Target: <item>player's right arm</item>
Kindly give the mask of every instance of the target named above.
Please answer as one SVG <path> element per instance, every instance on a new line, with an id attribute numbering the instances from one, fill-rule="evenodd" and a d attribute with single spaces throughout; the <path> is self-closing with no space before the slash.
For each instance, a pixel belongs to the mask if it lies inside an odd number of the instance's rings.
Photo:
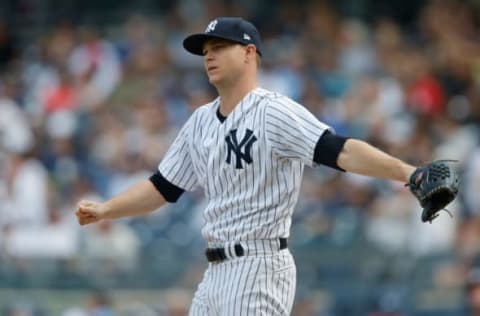
<path id="1" fill-rule="evenodd" d="M 150 180 L 144 180 L 131 187 L 126 191 L 116 196 L 109 200 L 102 203 L 98 202 L 84 200 L 79 202 L 76 214 L 79 224 L 84 225 L 96 222 L 105 219 L 113 219 L 117 218 L 142 215 L 150 212 L 164 205 L 166 201 L 162 194 L 161 194 Z"/>
<path id="2" fill-rule="evenodd" d="M 103 219 L 111 219 L 142 215 L 150 212 L 161 207 L 167 202 L 175 203 L 185 190 L 192 190 L 196 187 L 198 183 L 189 150 L 190 132 L 195 117 L 193 114 L 181 130 L 165 155 L 156 172 L 147 180 L 142 181 L 133 186 L 126 191 L 102 203 L 90 201 L 83 201 L 79 202 L 76 214 L 78 221 L 81 225 L 85 225 L 99 221 Z"/>

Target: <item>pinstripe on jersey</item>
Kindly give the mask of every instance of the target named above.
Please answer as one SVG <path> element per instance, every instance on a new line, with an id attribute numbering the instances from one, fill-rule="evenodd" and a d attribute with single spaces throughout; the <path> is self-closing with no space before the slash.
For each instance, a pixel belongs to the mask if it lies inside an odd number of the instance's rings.
<path id="1" fill-rule="evenodd" d="M 301 180 L 304 164 L 312 166 L 315 146 L 320 137 L 329 127 L 315 118 L 307 109 L 284 96 L 261 88 L 256 88 L 245 96 L 222 124 L 216 114 L 220 102 L 219 98 L 210 103 L 198 108 L 184 125 L 159 166 L 159 170 L 164 177 L 173 184 L 186 190 L 192 190 L 198 187 L 203 187 L 208 203 L 204 213 L 205 225 L 202 230 L 202 234 L 211 247 L 231 241 L 271 239 L 289 236 L 291 216 L 299 194 Z"/>

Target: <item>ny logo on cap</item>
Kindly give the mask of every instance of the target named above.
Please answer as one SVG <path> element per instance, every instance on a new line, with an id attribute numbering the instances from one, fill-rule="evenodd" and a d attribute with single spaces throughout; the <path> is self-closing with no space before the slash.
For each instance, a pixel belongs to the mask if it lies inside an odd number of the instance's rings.
<path id="1" fill-rule="evenodd" d="M 214 20 L 210 22 L 207 27 L 205 31 L 205 33 L 208 33 L 214 31 L 216 26 L 218 22 L 217 20 Z"/>
<path id="2" fill-rule="evenodd" d="M 243 35 L 243 39 L 246 40 L 251 40 L 251 38 L 248 34 L 244 33 Z"/>

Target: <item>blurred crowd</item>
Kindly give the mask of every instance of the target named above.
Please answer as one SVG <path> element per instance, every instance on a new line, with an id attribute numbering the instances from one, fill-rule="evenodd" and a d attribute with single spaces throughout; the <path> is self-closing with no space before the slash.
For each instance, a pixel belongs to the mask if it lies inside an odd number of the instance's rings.
<path id="1" fill-rule="evenodd" d="M 159 17 L 131 14 L 124 22 L 99 28 L 93 25 L 62 22 L 22 46 L 7 23 L 0 24 L 0 287 L 16 287 L 23 274 L 29 276 L 21 286 L 30 287 L 35 270 L 51 276 L 61 271 L 63 277 L 39 280 L 37 286 L 56 287 L 71 276 L 93 273 L 93 286 L 111 276 L 124 281 L 123 286 L 178 286 L 193 289 L 196 283 L 187 281 L 205 261 L 201 254 L 204 245 L 199 237 L 203 200 L 201 192 L 186 193 L 180 201 L 146 217 L 103 222 L 83 229 L 75 223 L 75 204 L 82 199 L 106 199 L 153 173 L 176 133 L 193 110 L 217 96 L 203 73 L 202 59 L 188 54 L 182 47 L 182 40 L 189 33 L 202 31 L 212 17 L 225 15 L 242 16 L 253 21 L 259 27 L 265 47 L 259 78 L 259 86 L 285 94 L 305 106 L 321 120 L 333 126 L 338 134 L 362 139 L 416 166 L 435 159 L 455 159 L 461 175 L 461 195 L 450 208 L 453 218 L 444 213 L 431 225 L 420 223 L 420 207 L 403 184 L 340 173 L 324 167 L 307 170 L 292 227 L 292 249 L 308 249 L 312 260 L 297 261 L 300 270 L 315 271 L 315 262 L 321 262 L 324 243 L 347 252 L 353 244 L 383 254 L 382 271 L 391 276 L 396 273 L 407 279 L 419 264 L 429 262 L 427 258 L 437 258 L 428 277 L 432 289 L 463 289 L 480 252 L 480 21 L 480 9 L 468 1 L 426 1 L 409 26 L 379 15 L 368 21 L 341 16 L 328 2 L 309 1 L 300 6 L 286 0 L 266 19 L 247 2 L 180 1 Z M 308 290 L 321 288 L 319 284 L 299 284 L 299 302 L 294 315 L 352 315 L 348 311 L 325 314 L 306 300 Z M 380 297 L 368 309 L 369 315 L 402 315 L 402 304 Z M 155 280 L 128 279 L 129 273 L 140 269 L 156 275 Z M 183 264 L 167 259 L 179 252 Z M 73 277 L 71 286 L 88 286 Z M 144 269 L 145 260 L 155 264 Z M 415 266 L 405 267 L 406 261 Z"/>

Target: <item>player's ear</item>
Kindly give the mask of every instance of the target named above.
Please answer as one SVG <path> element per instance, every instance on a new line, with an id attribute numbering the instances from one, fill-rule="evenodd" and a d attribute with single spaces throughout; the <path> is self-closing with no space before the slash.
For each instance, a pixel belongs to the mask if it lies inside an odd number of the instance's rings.
<path id="1" fill-rule="evenodd" d="M 246 62 L 249 62 L 256 61 L 256 56 L 257 56 L 256 52 L 256 48 L 255 45 L 251 44 L 248 44 L 246 47 Z"/>

